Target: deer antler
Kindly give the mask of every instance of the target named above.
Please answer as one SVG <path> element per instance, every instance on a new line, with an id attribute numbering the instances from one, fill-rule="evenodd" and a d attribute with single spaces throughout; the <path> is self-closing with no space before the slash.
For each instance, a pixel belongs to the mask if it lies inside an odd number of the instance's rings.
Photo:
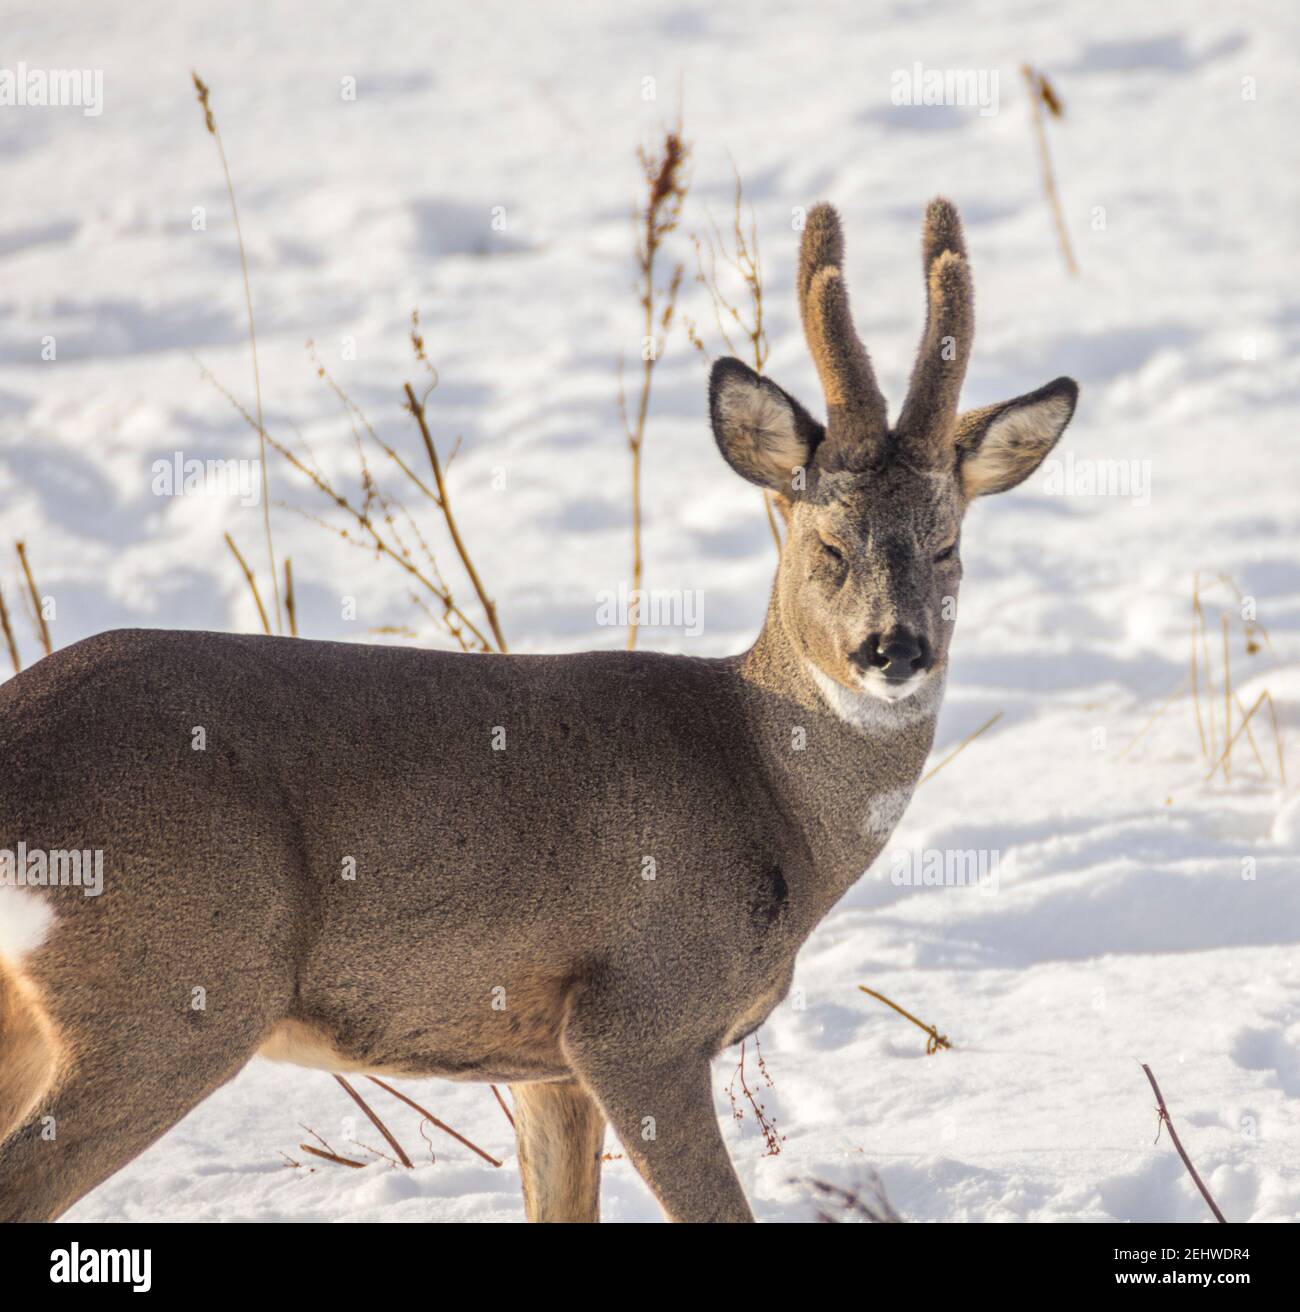
<path id="1" fill-rule="evenodd" d="M 922 259 L 927 288 L 927 318 L 906 399 L 895 431 L 898 444 L 936 457 L 951 432 L 957 404 L 971 350 L 974 330 L 973 287 L 960 220 L 952 203 L 939 197 L 928 204 L 922 235 Z"/>
<path id="2" fill-rule="evenodd" d="M 817 460 L 823 467 L 835 469 L 862 469 L 880 461 L 888 434 L 886 402 L 876 382 L 870 359 L 853 325 L 842 270 L 844 243 L 838 215 L 830 205 L 820 204 L 809 210 L 801 245 L 798 284 L 800 309 L 807 342 L 820 378 L 828 410 L 827 437 L 819 447 Z"/>

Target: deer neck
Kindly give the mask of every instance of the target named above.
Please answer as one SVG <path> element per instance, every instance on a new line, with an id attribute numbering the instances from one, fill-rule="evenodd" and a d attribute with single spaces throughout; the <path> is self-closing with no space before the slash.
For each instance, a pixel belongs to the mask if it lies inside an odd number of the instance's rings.
<path id="1" fill-rule="evenodd" d="M 879 854 L 910 801 L 931 746 L 944 685 L 941 674 L 905 701 L 892 703 L 842 687 L 806 660 L 785 626 L 775 591 L 764 626 L 754 646 L 738 660 L 745 710 L 761 762 L 761 772 L 807 855 L 817 887 L 807 891 L 818 917 L 843 895 Z"/>

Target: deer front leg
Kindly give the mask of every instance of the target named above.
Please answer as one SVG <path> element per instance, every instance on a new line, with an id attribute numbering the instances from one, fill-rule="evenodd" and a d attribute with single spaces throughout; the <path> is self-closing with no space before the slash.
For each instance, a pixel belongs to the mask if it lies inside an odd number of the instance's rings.
<path id="1" fill-rule="evenodd" d="M 599 1195 L 605 1120 L 591 1096 L 575 1082 L 512 1084 L 515 1107 L 515 1124 L 519 1162 L 527 1219 L 532 1222 L 597 1222 L 599 1218 Z"/>
<path id="2" fill-rule="evenodd" d="M 667 1054 L 647 1051 L 643 1041 L 619 1041 L 604 1024 L 593 1024 L 577 1007 L 565 1031 L 565 1047 L 572 1067 L 599 1103 L 633 1163 L 654 1194 L 669 1220 L 677 1222 L 750 1222 L 754 1218 L 723 1142 L 713 1101 L 710 1061 L 706 1051 Z"/>

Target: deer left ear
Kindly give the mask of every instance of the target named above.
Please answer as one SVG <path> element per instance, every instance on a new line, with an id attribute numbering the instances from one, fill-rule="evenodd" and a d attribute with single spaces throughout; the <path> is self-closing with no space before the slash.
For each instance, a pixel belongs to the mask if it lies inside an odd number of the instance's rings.
<path id="1" fill-rule="evenodd" d="M 954 437 L 959 463 L 959 472 L 965 494 L 969 497 L 999 493 L 1013 488 L 1034 472 L 1053 447 L 1073 415 L 1079 391 L 1076 381 L 1062 376 L 1038 390 L 1009 401 L 967 412 L 958 417 Z"/>
<path id="2" fill-rule="evenodd" d="M 717 360 L 710 375 L 709 401 L 713 433 L 722 456 L 734 470 L 749 481 L 789 498 L 795 494 L 797 471 L 806 470 L 825 431 L 796 400 L 769 379 L 760 376 L 742 362 L 730 357 Z"/>

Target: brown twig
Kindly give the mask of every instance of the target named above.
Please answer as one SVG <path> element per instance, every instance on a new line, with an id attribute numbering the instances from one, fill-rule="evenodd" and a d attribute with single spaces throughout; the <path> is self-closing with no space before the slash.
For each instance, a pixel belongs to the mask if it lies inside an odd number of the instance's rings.
<path id="1" fill-rule="evenodd" d="M 204 116 L 205 127 L 216 143 L 225 179 L 239 251 L 243 280 L 255 390 L 255 408 L 259 435 L 264 431 L 260 376 L 248 264 L 231 175 L 221 135 L 210 105 L 210 90 L 196 72 L 192 70 L 192 78 Z M 263 521 L 276 617 L 276 632 L 282 631 L 279 589 L 270 518 L 269 481 L 266 464 L 264 443 L 259 436 L 260 473 Z"/>
<path id="2" fill-rule="evenodd" d="M 1160 1124 L 1167 1126 L 1174 1145 L 1193 1181 L 1218 1222 L 1226 1224 L 1226 1219 L 1200 1177 L 1183 1147 L 1175 1129 L 1166 1104 L 1150 1066 L 1144 1063 L 1142 1068 L 1148 1079 L 1157 1100 L 1159 1121 L 1157 1131 L 1158 1141 Z"/>
<path id="3" fill-rule="evenodd" d="M 366 1164 L 340 1155 L 335 1153 L 316 1148 L 304 1143 L 300 1145 L 300 1150 L 321 1159 L 340 1165 L 357 1169 L 364 1169 Z"/>
<path id="4" fill-rule="evenodd" d="M 297 624 L 296 605 L 291 559 L 286 557 L 284 564 L 285 578 L 285 608 L 290 636 L 299 637 Z"/>
<path id="5" fill-rule="evenodd" d="M 809 1178 L 809 1185 L 827 1200 L 828 1205 L 847 1215 L 860 1217 L 864 1222 L 876 1224 L 902 1223 L 903 1219 L 898 1213 L 886 1195 L 882 1182 L 874 1174 L 868 1186 L 871 1195 L 869 1199 L 864 1197 L 864 1191 L 859 1189 L 847 1189 L 816 1178 Z M 817 1221 L 824 1223 L 836 1223 L 837 1219 L 827 1208 L 818 1208 Z"/>
<path id="6" fill-rule="evenodd" d="M 22 667 L 19 652 L 13 632 L 7 607 L 5 603 L 2 590 L 0 590 L 0 629 L 2 629 L 10 659 L 15 673 L 20 672 Z"/>
<path id="7" fill-rule="evenodd" d="M 924 1031 L 928 1036 L 926 1055 L 933 1055 L 942 1049 L 946 1050 L 952 1047 L 946 1035 L 939 1034 L 935 1026 L 926 1024 L 884 995 L 865 986 L 859 985 L 859 990 L 881 1001 Z"/>
<path id="8" fill-rule="evenodd" d="M 710 231 L 692 236 L 697 266 L 697 280 L 709 294 L 718 334 L 732 356 L 740 354 L 732 337 L 733 330 L 744 337 L 755 371 L 762 376 L 768 358 L 769 348 L 764 311 L 763 284 L 756 218 L 750 206 L 748 230 L 745 224 L 743 181 L 733 158 L 732 163 L 735 180 L 732 228 L 734 252 L 730 251 L 716 221 L 709 217 Z M 752 312 L 748 320 L 729 297 L 718 275 L 719 258 L 742 280 Z M 779 558 L 782 550 L 782 542 L 773 506 L 772 493 L 764 489 L 761 493 L 766 516 Z M 689 340 L 707 360 L 709 354 L 692 320 L 687 316 L 684 321 Z"/>
<path id="9" fill-rule="evenodd" d="M 968 745 L 990 728 L 1002 717 L 1004 712 L 1000 711 L 966 737 L 952 752 L 922 776 L 918 782 L 918 786 L 930 779 L 962 752 Z"/>
<path id="10" fill-rule="evenodd" d="M 487 619 L 499 652 L 506 653 L 508 649 L 499 623 L 496 604 L 488 595 L 461 535 L 452 508 L 444 477 L 444 472 L 428 427 L 423 402 L 418 400 L 410 384 L 404 385 L 408 408 L 416 421 L 431 465 L 437 491 L 435 501 L 444 518 L 451 539 Z"/>
<path id="11" fill-rule="evenodd" d="M 512 1129 L 515 1130 L 515 1120 L 497 1086 L 493 1083 L 490 1087 L 498 1103 L 506 1117 Z"/>
<path id="12" fill-rule="evenodd" d="M 440 604 L 441 613 L 432 612 L 412 591 L 412 600 L 453 638 L 463 650 L 492 651 L 491 642 L 460 608 L 442 577 L 432 553 L 425 548 L 428 572 L 420 567 L 396 531 L 388 538 L 382 530 L 386 527 L 394 528 L 390 511 L 395 509 L 413 523 L 413 518 L 401 503 L 379 491 L 367 471 L 363 471 L 363 500 L 359 507 L 336 489 L 308 451 L 305 459 L 268 431 L 261 430 L 266 443 L 312 483 L 323 496 L 352 520 L 360 536 L 302 510 L 298 512 L 325 530 L 340 537 L 347 545 L 393 562 Z M 196 361 L 203 378 L 215 387 L 246 423 L 257 430 L 257 420 L 201 361 Z M 372 509 L 377 499 L 384 510 L 377 525 Z"/>
<path id="13" fill-rule="evenodd" d="M 343 1076 L 335 1074 L 334 1078 L 357 1105 L 394 1150 L 403 1166 L 411 1170 L 413 1164 L 397 1140 L 377 1115 Z"/>
<path id="14" fill-rule="evenodd" d="M 228 547 L 238 563 L 254 599 L 264 633 L 270 635 L 272 631 L 253 573 L 235 543 L 228 531 L 224 536 Z"/>
<path id="15" fill-rule="evenodd" d="M 643 321 L 641 386 L 635 421 L 629 422 L 620 374 L 619 404 L 632 462 L 632 607 L 629 615 L 628 650 L 635 648 L 640 618 L 639 596 L 643 574 L 642 537 L 641 459 L 654 370 L 670 327 L 684 270 L 680 263 L 675 266 L 665 290 L 655 286 L 655 262 L 666 237 L 677 227 L 687 187 L 683 172 L 690 151 L 682 139 L 680 126 L 666 133 L 661 154 L 651 154 L 643 148 L 638 152 L 647 188 L 646 207 L 634 213 L 637 230 L 636 256 Z"/>
<path id="16" fill-rule="evenodd" d="M 1055 117 L 1063 117 L 1061 102 L 1044 75 L 1037 72 L 1028 64 L 1023 64 L 1021 70 L 1029 91 L 1033 122 L 1040 159 L 1043 186 L 1056 229 L 1061 249 L 1070 276 L 1078 276 L 1078 269 L 1072 250 L 1054 178 L 1043 113 L 1044 106 Z"/>
<path id="17" fill-rule="evenodd" d="M 16 552 L 26 581 L 33 614 L 33 624 L 45 655 L 50 655 L 53 649 L 50 633 L 43 612 L 40 594 L 33 575 L 27 555 L 25 545 L 21 540 L 16 545 Z"/>
<path id="18" fill-rule="evenodd" d="M 377 1077 L 369 1076 L 370 1080 L 418 1112 L 436 1127 L 455 1139 L 495 1167 L 502 1167 L 502 1162 L 489 1154 L 435 1116 L 406 1095 Z"/>
<path id="19" fill-rule="evenodd" d="M 779 1132 L 774 1118 L 767 1113 L 765 1107 L 756 1098 L 746 1080 L 745 1067 L 747 1039 L 741 1043 L 738 1065 L 727 1088 L 734 1119 L 740 1121 L 744 1119 L 744 1111 L 736 1100 L 735 1087 L 738 1080 L 744 1098 L 748 1101 L 766 1145 L 765 1156 L 777 1156 L 782 1152 L 781 1145 L 785 1139 Z M 755 1041 L 760 1072 L 769 1088 L 773 1087 L 773 1081 L 763 1061 L 756 1034 Z"/>

